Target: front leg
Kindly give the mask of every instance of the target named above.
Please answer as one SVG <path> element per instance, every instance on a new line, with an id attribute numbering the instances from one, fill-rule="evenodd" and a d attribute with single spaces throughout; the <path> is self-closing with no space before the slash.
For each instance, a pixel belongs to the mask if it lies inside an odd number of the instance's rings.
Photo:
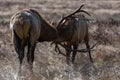
<path id="1" fill-rule="evenodd" d="M 78 47 L 78 45 L 73 45 L 73 50 L 74 50 L 72 54 L 72 63 L 74 63 L 76 54 L 77 54 L 77 51 L 76 51 Z"/>
<path id="2" fill-rule="evenodd" d="M 91 51 L 89 43 L 89 39 L 87 35 L 85 38 L 86 49 L 87 48 L 89 55 L 90 60 L 93 64 L 93 60 L 91 56 Z"/>
<path id="3" fill-rule="evenodd" d="M 66 53 L 66 61 L 69 66 L 70 63 L 70 58 L 71 50 L 71 46 L 67 45 L 66 48 L 67 46 Z"/>

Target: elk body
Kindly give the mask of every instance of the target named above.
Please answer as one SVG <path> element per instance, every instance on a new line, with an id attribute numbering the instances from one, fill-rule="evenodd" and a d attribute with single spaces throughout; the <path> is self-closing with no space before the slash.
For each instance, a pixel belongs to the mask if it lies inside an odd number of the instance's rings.
<path id="1" fill-rule="evenodd" d="M 57 28 L 58 32 L 59 38 L 61 41 L 64 41 L 64 45 L 67 47 L 66 52 L 66 57 L 67 63 L 69 63 L 71 50 L 73 46 L 73 50 L 74 50 L 78 49 L 78 45 L 83 42 L 85 42 L 87 50 L 88 49 L 90 49 L 89 43 L 88 30 L 88 24 L 84 16 L 85 15 L 81 15 L 77 18 L 73 18 L 71 17 L 63 21 L 65 21 L 65 22 L 61 24 L 61 26 Z M 74 63 L 75 58 L 77 51 L 73 51 L 72 58 L 72 62 Z M 90 54 L 90 50 L 89 52 L 90 60 L 92 61 L 91 55 Z"/>
<path id="2" fill-rule="evenodd" d="M 27 55 L 27 60 L 30 65 L 32 65 L 34 60 L 34 52 L 36 44 L 36 42 L 50 41 L 55 39 L 57 38 L 57 34 L 56 29 L 53 28 L 50 24 L 46 22 L 36 10 L 30 9 L 25 9 L 27 10 L 23 10 L 12 16 L 11 20 L 10 21 L 10 28 L 12 32 L 12 39 L 15 49 L 18 54 L 19 60 L 21 65 L 22 63 L 22 61 L 24 57 L 24 52 L 25 46 L 28 46 Z"/>
<path id="3" fill-rule="evenodd" d="M 88 25 L 87 20 L 84 15 L 80 15 L 79 17 L 75 17 L 72 13 L 72 16 L 71 14 L 69 15 L 60 21 L 61 23 L 60 22 L 58 26 L 57 24 L 57 27 L 59 38 L 58 40 L 60 40 L 57 42 L 64 43 L 64 46 L 66 50 L 66 60 L 69 65 L 70 56 L 72 48 L 73 47 L 72 61 L 74 64 L 75 57 L 77 52 L 76 50 L 78 49 L 78 45 L 83 42 L 85 42 L 86 46 L 86 47 L 89 51 L 87 52 L 89 52 L 90 60 L 93 62 L 90 52 L 89 38 L 88 33 Z"/>

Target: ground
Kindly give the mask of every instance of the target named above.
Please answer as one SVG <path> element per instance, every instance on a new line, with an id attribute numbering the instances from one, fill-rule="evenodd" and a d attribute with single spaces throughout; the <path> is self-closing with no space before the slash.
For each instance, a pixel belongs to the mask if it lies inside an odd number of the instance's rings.
<path id="1" fill-rule="evenodd" d="M 105 0 L 107 1 L 99 0 L 0 0 L 0 80 L 18 80 L 30 80 L 120 80 L 120 22 L 119 24 L 120 18 L 120 1 L 118 0 Z M 94 61 L 94 63 L 90 63 L 89 57 L 87 53 L 78 53 L 74 64 L 67 65 L 66 62 L 65 57 L 61 55 L 54 51 L 54 45 L 50 46 L 50 42 L 46 42 L 38 43 L 36 48 L 35 51 L 35 61 L 33 67 L 33 73 L 30 73 L 26 60 L 24 60 L 24 63 L 22 67 L 21 76 L 18 75 L 19 63 L 18 58 L 11 41 L 9 26 L 9 21 L 12 15 L 18 11 L 23 9 L 26 8 L 33 8 L 37 10 L 48 22 L 54 21 L 58 22 L 61 16 L 69 14 L 77 9 L 81 4 L 85 4 L 84 9 L 90 13 L 91 15 L 90 17 L 86 15 L 88 19 L 90 19 L 89 25 L 90 43 L 91 47 L 96 41 L 101 41 L 101 43 L 96 46 L 92 52 L 92 56 Z M 79 49 L 84 46 L 84 44 L 79 46 Z M 61 50 L 65 53 L 64 49 L 62 47 Z"/>

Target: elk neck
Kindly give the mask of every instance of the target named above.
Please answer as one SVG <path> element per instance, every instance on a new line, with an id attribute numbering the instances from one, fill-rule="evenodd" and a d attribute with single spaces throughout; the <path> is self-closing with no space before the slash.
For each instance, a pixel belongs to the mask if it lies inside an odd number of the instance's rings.
<path id="1" fill-rule="evenodd" d="M 43 41 L 52 41 L 56 39 L 57 37 L 57 30 L 44 19 L 42 18 L 41 22 L 42 20 L 41 25 L 41 27 L 40 36 L 38 40 L 38 41 L 42 42 Z"/>

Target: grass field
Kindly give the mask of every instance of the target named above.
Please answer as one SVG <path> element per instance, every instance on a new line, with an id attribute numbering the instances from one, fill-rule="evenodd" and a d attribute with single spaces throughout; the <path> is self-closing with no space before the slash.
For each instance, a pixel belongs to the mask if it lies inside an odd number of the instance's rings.
<path id="1" fill-rule="evenodd" d="M 16 80 L 17 76 L 20 80 L 120 80 L 120 1 L 118 0 L 66 0 L 0 0 L 0 80 Z M 54 51 L 54 45 L 51 46 L 50 43 L 46 42 L 38 43 L 35 52 L 35 61 L 33 67 L 33 73 L 31 74 L 26 61 L 25 59 L 22 67 L 21 76 L 18 76 L 19 63 L 18 58 L 11 41 L 9 26 L 9 21 L 12 15 L 18 11 L 23 9 L 26 8 L 33 8 L 37 10 L 44 18 L 50 22 L 54 19 L 57 23 L 58 21 L 62 15 L 66 15 L 69 14 L 77 9 L 81 4 L 85 4 L 85 5 L 84 9 L 90 13 L 91 15 L 90 17 L 86 15 L 86 17 L 92 20 L 89 22 L 90 28 L 89 26 L 90 40 L 90 45 L 92 45 L 96 42 L 98 41 L 102 41 L 102 43 L 101 43 L 95 47 L 95 51 L 92 51 L 92 56 L 94 61 L 93 65 L 89 60 L 89 56 L 85 53 L 78 53 L 75 62 L 75 64 L 67 65 L 66 62 L 65 57 L 61 55 Z M 84 47 L 84 44 L 79 46 L 79 48 Z M 63 48 L 60 49 L 64 52 L 65 52 Z"/>

